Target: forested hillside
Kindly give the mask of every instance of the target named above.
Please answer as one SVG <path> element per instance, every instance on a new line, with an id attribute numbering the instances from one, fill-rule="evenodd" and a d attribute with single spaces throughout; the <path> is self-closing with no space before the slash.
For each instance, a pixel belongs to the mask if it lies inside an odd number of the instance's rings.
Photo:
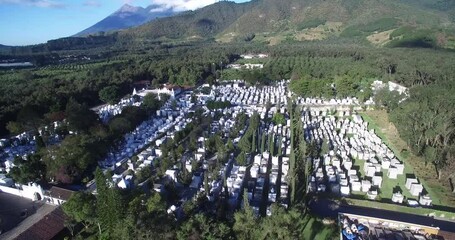
<path id="1" fill-rule="evenodd" d="M 254 3 L 248 3 L 238 4 L 231 2 L 219 2 L 195 11 L 189 11 L 176 16 L 157 20 L 153 23 L 149 23 L 137 28 L 124 32 L 122 36 L 129 37 L 137 37 L 151 39 L 163 37 L 170 38 L 195 37 L 200 37 L 204 38 L 213 36 L 222 31 L 230 25 L 241 16 L 250 10 Z"/>
<path id="2" fill-rule="evenodd" d="M 333 1 L 311 0 L 254 0 L 246 3 L 238 3 L 222 1 L 197 10 L 184 12 L 175 16 L 161 18 L 138 27 L 97 36 L 89 36 L 85 38 L 65 38 L 53 40 L 45 44 L 13 48 L 13 53 L 32 53 L 57 51 L 64 49 L 91 49 L 103 47 L 114 49 L 126 47 L 136 47 L 158 41 L 192 41 L 201 39 L 226 43 L 238 42 L 251 42 L 269 45 L 274 45 L 282 43 L 321 41 L 332 43 L 346 43 L 379 47 L 443 48 L 455 49 L 455 5 L 450 1 L 441 0 L 436 2 L 427 0 L 412 1 L 408 0 L 395 1 L 391 0 L 355 0 Z"/>
<path id="3" fill-rule="evenodd" d="M 161 38 L 214 38 L 218 41 L 228 42 L 240 40 L 261 42 L 271 44 L 293 41 L 309 41 L 338 38 L 342 38 L 359 43 L 368 43 L 379 46 L 404 47 L 453 47 L 454 39 L 453 4 L 446 2 L 431 3 L 423 0 L 418 2 L 404 0 L 400 1 L 382 0 L 361 0 L 331 1 L 309 0 L 302 1 L 292 0 L 281 1 L 275 0 L 257 0 L 248 3 L 238 4 L 226 2 L 218 3 L 180 16 L 163 19 L 122 33 L 122 37 L 129 38 L 134 37 L 142 40 Z"/>

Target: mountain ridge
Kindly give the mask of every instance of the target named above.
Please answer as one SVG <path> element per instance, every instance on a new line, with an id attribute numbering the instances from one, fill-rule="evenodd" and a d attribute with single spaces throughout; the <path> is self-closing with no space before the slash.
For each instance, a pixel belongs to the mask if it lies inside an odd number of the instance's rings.
<path id="1" fill-rule="evenodd" d="M 163 6 L 155 4 L 150 5 L 145 8 L 138 6 L 133 6 L 128 4 L 124 4 L 123 6 L 113 13 L 90 27 L 74 35 L 77 37 L 84 36 L 101 32 L 107 32 L 121 30 L 141 25 L 150 21 L 153 21 L 159 18 L 171 16 L 175 15 L 179 13 L 172 8 L 163 8 Z"/>
<path id="2" fill-rule="evenodd" d="M 139 46 L 150 43 L 173 41 L 181 42 L 199 40 L 215 41 L 220 43 L 239 42 L 254 42 L 267 45 L 308 41 L 323 41 L 333 44 L 345 44 L 366 45 L 378 47 L 414 47 L 455 49 L 455 5 L 447 0 L 441 0 L 435 3 L 430 0 L 349 0 L 335 1 L 313 0 L 254 0 L 249 2 L 239 3 L 224 1 L 218 2 L 196 10 L 175 13 L 171 16 L 163 16 L 139 26 L 126 29 L 116 30 L 102 34 L 89 34 L 82 36 L 51 40 L 44 44 L 32 46 L 33 52 L 96 48 L 102 46 Z M 161 11 L 160 6 L 152 6 L 145 8 L 126 6 L 121 8 L 116 12 L 123 14 Z"/>

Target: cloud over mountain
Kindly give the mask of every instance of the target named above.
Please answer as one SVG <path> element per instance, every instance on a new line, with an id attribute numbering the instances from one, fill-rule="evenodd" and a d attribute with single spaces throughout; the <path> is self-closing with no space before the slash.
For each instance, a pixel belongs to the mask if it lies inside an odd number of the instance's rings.
<path id="1" fill-rule="evenodd" d="M 29 6 L 45 8 L 63 8 L 67 5 L 59 1 L 49 0 L 0 0 L 0 4 L 13 4 Z"/>
<path id="2" fill-rule="evenodd" d="M 212 4 L 216 2 L 216 0 L 151 0 L 152 4 L 161 6 L 162 11 L 163 10 L 168 9 L 173 9 L 176 11 L 182 11 L 193 10 Z M 128 2 L 133 2 L 135 1 L 130 0 Z"/>

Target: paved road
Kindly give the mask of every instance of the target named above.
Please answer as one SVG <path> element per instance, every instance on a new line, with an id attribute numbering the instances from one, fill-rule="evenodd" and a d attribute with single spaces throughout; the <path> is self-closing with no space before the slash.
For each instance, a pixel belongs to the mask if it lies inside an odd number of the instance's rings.
<path id="1" fill-rule="evenodd" d="M 373 203 L 371 208 L 347 205 L 342 205 L 338 204 L 332 200 L 328 199 L 315 199 L 310 201 L 308 205 L 312 213 L 322 217 L 337 217 L 339 212 L 361 215 L 371 216 L 372 217 L 381 218 L 398 221 L 407 222 L 415 224 L 438 227 L 442 230 L 447 231 L 453 231 L 455 228 L 455 222 L 440 220 L 429 217 L 404 213 L 396 212 L 374 208 Z"/>
<path id="2" fill-rule="evenodd" d="M 0 218 L 1 220 L 0 225 L 0 229 L 4 232 L 8 231 L 15 227 L 22 221 L 27 217 L 35 213 L 37 209 L 41 207 L 44 204 L 37 202 L 24 198 L 18 197 L 17 196 L 5 193 L 0 193 Z"/>

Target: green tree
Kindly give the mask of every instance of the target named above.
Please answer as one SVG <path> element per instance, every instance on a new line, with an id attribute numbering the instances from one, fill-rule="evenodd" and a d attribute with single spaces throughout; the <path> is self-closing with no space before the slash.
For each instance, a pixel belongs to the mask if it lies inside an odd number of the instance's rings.
<path id="1" fill-rule="evenodd" d="M 181 226 L 177 233 L 177 239 L 181 240 L 194 239 L 205 239 L 209 240 L 222 239 L 233 239 L 232 234 L 230 228 L 226 224 L 218 222 L 201 214 L 197 214 L 193 216 Z"/>
<path id="2" fill-rule="evenodd" d="M 266 134 L 264 133 L 262 133 L 261 140 L 261 152 L 262 154 L 265 150 L 266 138 Z"/>
<path id="3" fill-rule="evenodd" d="M 40 116 L 38 110 L 37 112 L 37 107 L 29 105 L 25 105 L 19 112 L 17 116 L 17 122 L 21 125 L 23 130 L 32 131 L 33 131 L 37 132 L 39 128 L 43 123 L 42 119 Z M 14 126 L 18 128 L 18 125 Z"/>
<path id="4" fill-rule="evenodd" d="M 257 239 L 304 239 L 303 234 L 307 221 L 307 219 L 302 215 L 301 211 L 294 209 L 287 211 L 282 207 L 274 204 L 271 209 L 272 213 L 272 216 L 263 219 L 259 232 Z"/>
<path id="5" fill-rule="evenodd" d="M 241 151 L 239 155 L 237 156 L 236 161 L 238 165 L 242 166 L 246 166 L 247 164 L 247 159 L 246 155 L 244 151 Z"/>
<path id="6" fill-rule="evenodd" d="M 232 153 L 235 149 L 235 147 L 233 143 L 232 139 L 229 138 L 226 145 L 226 150 L 228 153 Z"/>
<path id="7" fill-rule="evenodd" d="M 180 159 L 183 155 L 185 151 L 184 147 L 180 144 L 177 148 L 177 154 Z"/>
<path id="8" fill-rule="evenodd" d="M 153 193 L 151 197 L 146 201 L 147 212 L 151 214 L 161 214 L 166 211 L 166 205 L 164 201 L 162 199 L 159 193 Z"/>
<path id="9" fill-rule="evenodd" d="M 389 112 L 390 112 L 397 108 L 399 103 L 403 98 L 403 96 L 396 91 L 390 91 L 386 88 L 383 88 L 376 93 L 374 99 L 377 107 L 383 107 Z"/>
<path id="10" fill-rule="evenodd" d="M 106 103 L 113 104 L 111 105 L 118 103 L 121 98 L 120 93 L 120 89 L 116 86 L 109 86 L 104 88 L 99 91 L 99 96 L 102 101 Z"/>
<path id="11" fill-rule="evenodd" d="M 77 101 L 71 98 L 68 102 L 65 113 L 66 113 L 68 124 L 69 122 L 69 129 L 73 131 L 77 131 L 88 132 L 91 127 L 99 123 L 98 115 L 93 111 L 90 110 L 87 106 L 79 104 Z"/>
<path id="12" fill-rule="evenodd" d="M 96 222 L 96 216 L 95 212 L 96 204 L 96 200 L 95 196 L 90 193 L 80 191 L 73 194 L 68 201 L 63 204 L 62 207 L 63 210 L 67 216 L 79 223 L 81 223 L 86 227 L 90 226 Z"/>
<path id="13" fill-rule="evenodd" d="M 143 100 L 142 106 L 148 110 L 146 111 L 153 112 L 157 110 L 161 107 L 162 103 L 163 102 L 158 99 L 158 95 L 153 93 L 150 93 L 146 95 Z"/>
<path id="14" fill-rule="evenodd" d="M 104 145 L 100 144 L 100 142 L 88 135 L 82 134 L 77 135 L 69 135 L 63 140 L 59 146 L 55 146 L 49 147 L 43 159 L 47 167 L 48 176 L 56 177 L 54 178 L 60 182 L 69 184 L 81 180 L 84 174 L 91 166 L 95 165 L 97 161 L 105 152 Z"/>
<path id="15" fill-rule="evenodd" d="M 285 126 L 286 124 L 286 120 L 283 114 L 282 114 L 278 112 L 277 112 L 273 115 L 272 120 L 275 125 L 280 125 Z"/>
<path id="16" fill-rule="evenodd" d="M 340 79 L 339 79 L 335 82 L 337 97 L 342 98 L 351 97 L 356 96 L 359 90 L 359 86 L 353 78 L 348 77 L 344 77 Z"/>
<path id="17" fill-rule="evenodd" d="M 97 168 L 95 172 L 95 178 L 97 190 L 96 211 L 98 223 L 100 234 L 102 234 L 109 237 L 117 225 L 117 221 L 122 218 L 122 213 L 123 207 L 121 197 L 118 191 L 115 187 L 111 188 L 110 187 L 114 183 L 107 179 L 103 172 L 98 168 Z"/>
<path id="18" fill-rule="evenodd" d="M 25 131 L 21 123 L 12 121 L 11 121 L 7 123 L 6 128 L 11 134 L 19 134 Z"/>
<path id="19" fill-rule="evenodd" d="M 115 117 L 111 120 L 109 122 L 109 128 L 111 132 L 114 136 L 120 136 L 132 130 L 133 126 L 134 127 L 132 123 L 127 119 L 119 116 L 120 117 Z"/>
<path id="20" fill-rule="evenodd" d="M 247 192 L 245 190 L 243 199 L 244 205 L 243 209 L 238 211 L 234 213 L 234 221 L 233 230 L 237 239 L 242 240 L 257 239 L 258 233 L 258 226 L 260 226 L 258 223 L 260 220 L 256 218 L 252 208 L 249 205 Z"/>
<path id="21" fill-rule="evenodd" d="M 37 154 L 32 154 L 27 156 L 27 160 L 24 160 L 20 157 L 16 157 L 14 161 L 15 166 L 10 170 L 9 175 L 13 178 L 15 182 L 19 183 L 24 184 L 41 180 L 46 176 L 46 166 L 41 160 L 41 155 Z"/>
<path id="22" fill-rule="evenodd" d="M 240 140 L 238 145 L 242 152 L 250 152 L 252 147 L 252 144 L 250 139 L 248 138 L 251 136 L 247 136 L 246 133 Z"/>
<path id="23" fill-rule="evenodd" d="M 152 177 L 153 175 L 153 173 L 151 167 L 145 167 L 138 171 L 136 175 L 135 184 L 138 185 L 143 182 Z"/>

